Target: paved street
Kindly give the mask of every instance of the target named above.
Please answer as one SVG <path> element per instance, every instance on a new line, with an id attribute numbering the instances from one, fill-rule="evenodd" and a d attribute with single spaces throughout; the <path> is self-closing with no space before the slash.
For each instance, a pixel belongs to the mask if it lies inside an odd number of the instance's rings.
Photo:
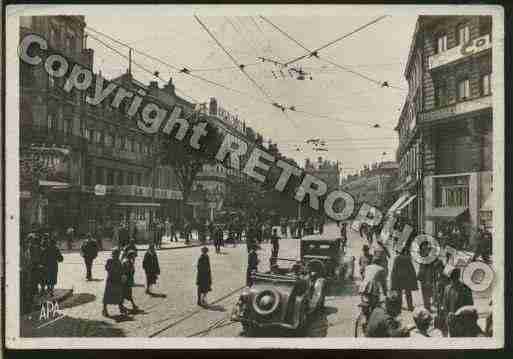
<path id="1" fill-rule="evenodd" d="M 196 262 L 200 252 L 200 247 L 170 249 L 158 251 L 162 275 L 155 290 L 158 295 L 152 296 L 145 294 L 145 279 L 141 261 L 144 252 L 140 250 L 136 263 L 134 299 L 142 311 L 127 318 L 120 317 L 115 306 L 110 307 L 111 318 L 106 318 L 101 315 L 105 273 L 104 265 L 111 252 L 101 252 L 94 265 L 93 272 L 94 281 L 86 282 L 83 261 L 78 253 L 67 253 L 59 271 L 59 288 L 73 289 L 73 296 L 62 303 L 60 308 L 66 317 L 37 329 L 42 324 L 33 318 L 31 334 L 37 336 L 160 336 L 178 337 L 199 335 L 227 337 L 238 336 L 241 330 L 240 323 L 229 323 L 230 313 L 244 283 L 247 257 L 246 244 L 238 245 L 234 248 L 229 243 L 218 256 L 211 247 L 210 255 L 213 280 L 213 289 L 209 296 L 208 300 L 211 305 L 207 310 L 196 305 Z M 326 299 L 326 310 L 314 318 L 306 335 L 342 337 L 352 336 L 354 319 L 358 314 L 359 297 L 357 293 L 358 275 L 359 271 L 356 263 L 354 282 L 347 281 L 342 287 L 335 288 Z M 299 253 L 299 241 L 294 239 L 282 239 L 280 246 L 280 257 L 298 258 Z M 348 254 L 358 258 L 363 242 L 357 233 L 351 231 L 348 242 Z M 259 254 L 261 270 L 267 270 L 271 251 L 270 244 L 263 244 Z M 480 311 L 486 310 L 488 297 L 480 298 L 474 295 Z M 326 236 L 335 236 L 339 229 L 332 223 L 326 227 Z M 420 290 L 414 293 L 414 305 L 421 305 Z M 403 321 L 411 322 L 411 313 L 403 311 Z M 286 335 L 294 333 L 273 333 L 273 335 Z M 212 330 L 204 331 L 212 326 Z"/>

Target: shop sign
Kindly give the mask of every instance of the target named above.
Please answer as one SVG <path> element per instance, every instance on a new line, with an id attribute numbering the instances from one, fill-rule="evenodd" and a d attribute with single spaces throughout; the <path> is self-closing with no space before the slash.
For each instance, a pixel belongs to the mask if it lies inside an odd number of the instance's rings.
<path id="1" fill-rule="evenodd" d="M 463 114 L 488 108 L 491 107 L 491 96 L 487 96 L 475 100 L 471 100 L 463 102 L 458 103 L 451 106 L 445 107 L 441 109 L 431 111 L 421 114 L 422 120 L 427 122 L 432 121 L 448 118 L 454 116 Z"/>
<path id="2" fill-rule="evenodd" d="M 99 196 L 103 196 L 106 195 L 107 189 L 105 185 L 97 184 L 94 188 L 95 195 Z"/>
<path id="3" fill-rule="evenodd" d="M 463 58 L 468 56 L 485 50 L 491 48 L 491 43 L 490 34 L 485 35 L 470 41 L 468 43 L 460 45 L 429 57 L 429 70 L 440 66 Z"/>

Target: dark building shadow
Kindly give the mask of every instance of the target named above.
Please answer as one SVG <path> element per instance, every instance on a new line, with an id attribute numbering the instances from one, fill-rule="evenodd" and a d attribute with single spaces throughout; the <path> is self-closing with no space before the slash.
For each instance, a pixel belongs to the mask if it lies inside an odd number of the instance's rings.
<path id="1" fill-rule="evenodd" d="M 226 308 L 224 306 L 218 305 L 209 305 L 205 306 L 205 309 L 213 311 L 226 312 Z"/>
<path id="2" fill-rule="evenodd" d="M 159 298 L 166 298 L 167 296 L 166 294 L 162 293 L 155 293 L 151 292 L 147 294 L 150 295 L 148 296 Z"/>
<path id="3" fill-rule="evenodd" d="M 115 327 L 110 323 L 106 321 L 90 320 L 66 316 L 61 319 L 55 321 L 44 326 L 40 323 L 32 321 L 21 321 L 21 331 L 20 335 L 23 337 L 124 337 L 126 336 L 123 330 Z"/>
<path id="4" fill-rule="evenodd" d="M 85 304 L 94 301 L 96 298 L 96 296 L 92 294 L 88 293 L 80 293 L 78 294 L 74 294 L 70 297 L 66 299 L 61 303 L 59 304 L 59 308 L 62 309 L 69 308 Z"/>

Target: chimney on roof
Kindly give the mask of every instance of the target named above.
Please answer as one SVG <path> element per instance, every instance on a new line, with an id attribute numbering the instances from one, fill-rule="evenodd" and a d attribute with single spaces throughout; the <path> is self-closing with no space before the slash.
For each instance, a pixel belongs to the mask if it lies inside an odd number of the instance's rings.
<path id="1" fill-rule="evenodd" d="M 158 82 L 156 81 L 150 81 L 149 86 L 150 89 L 158 89 Z"/>
<path id="2" fill-rule="evenodd" d="M 170 94 L 175 95 L 175 84 L 174 86 L 172 77 L 170 77 L 168 83 L 164 86 L 164 90 Z"/>

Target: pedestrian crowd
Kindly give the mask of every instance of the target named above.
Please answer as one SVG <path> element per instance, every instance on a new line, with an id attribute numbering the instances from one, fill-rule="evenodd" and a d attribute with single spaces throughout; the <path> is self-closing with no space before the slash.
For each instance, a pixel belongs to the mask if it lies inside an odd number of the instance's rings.
<path id="1" fill-rule="evenodd" d="M 461 270 L 452 260 L 449 252 L 444 260 L 437 258 L 429 263 L 420 263 L 416 271 L 410 252 L 411 244 L 417 233 L 412 233 L 403 250 L 395 249 L 395 257 L 392 258 L 389 250 L 380 239 L 381 228 L 362 225 L 360 229 L 360 237 L 365 240 L 359 260 L 361 282 L 359 288 L 361 299 L 359 306 L 363 317 L 366 335 L 370 337 L 394 337 L 415 336 L 431 337 L 446 336 L 455 337 L 486 336 L 491 335 L 491 314 L 488 315 L 486 329 L 482 331 L 477 323 L 478 317 L 471 290 L 462 280 Z M 472 260 L 481 259 L 489 264 L 491 252 L 491 234 L 482 227 L 477 230 L 475 250 Z M 464 239 L 461 230 L 452 228 L 451 232 L 443 232 L 451 235 L 440 241 L 442 246 L 453 245 L 459 250 L 468 249 L 470 244 Z M 415 326 L 404 327 L 398 318 L 403 309 L 403 297 L 406 298 L 406 310 L 412 312 Z M 419 253 L 420 257 L 427 257 L 432 249 L 429 241 L 420 244 Z M 420 289 L 424 305 L 414 308 L 412 293 Z M 393 248 L 397 248 L 397 238 L 393 239 Z M 393 262 L 389 272 L 389 261 Z M 383 307 L 381 299 L 385 298 Z"/>

